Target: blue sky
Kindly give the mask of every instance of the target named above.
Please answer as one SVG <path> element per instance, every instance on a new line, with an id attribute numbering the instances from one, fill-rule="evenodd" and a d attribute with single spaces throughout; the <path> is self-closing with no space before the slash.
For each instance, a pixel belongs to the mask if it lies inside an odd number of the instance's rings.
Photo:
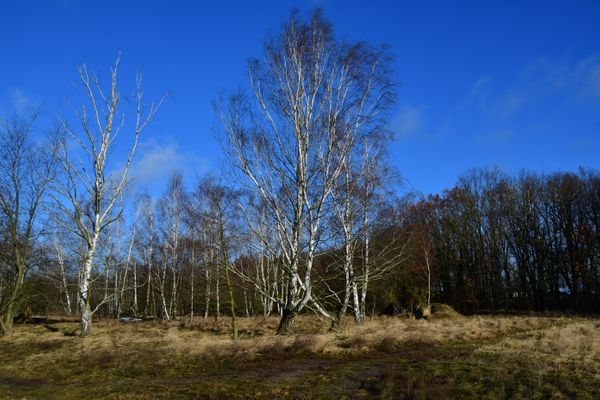
<path id="1" fill-rule="evenodd" d="M 261 56 L 262 41 L 285 21 L 294 7 L 305 11 L 320 5 L 340 38 L 389 44 L 394 55 L 399 98 L 390 124 L 397 136 L 390 149 L 391 160 L 407 180 L 407 188 L 429 193 L 453 186 L 458 175 L 474 167 L 497 166 L 512 174 L 523 168 L 546 172 L 574 170 L 579 166 L 600 169 L 600 1 L 330 1 L 168 1 L 4 0 L 0 6 L 0 114 L 40 105 L 48 121 L 58 114 L 72 116 L 71 106 L 82 103 L 74 84 L 77 78 L 76 66 L 85 63 L 104 79 L 118 52 L 122 52 L 121 91 L 131 90 L 136 70 L 144 73 L 145 98 L 157 99 L 167 92 L 172 94 L 142 139 L 134 170 L 137 187 L 161 192 L 172 169 L 183 170 L 188 180 L 208 170 L 218 170 L 222 151 L 211 128 L 214 123 L 211 101 L 222 91 L 235 89 L 246 82 L 246 59 Z"/>

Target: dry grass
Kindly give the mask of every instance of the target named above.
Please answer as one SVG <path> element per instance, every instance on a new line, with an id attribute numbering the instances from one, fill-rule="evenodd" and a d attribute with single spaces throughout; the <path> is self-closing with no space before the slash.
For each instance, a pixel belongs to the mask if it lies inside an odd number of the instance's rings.
<path id="1" fill-rule="evenodd" d="M 254 359 L 273 353 L 284 353 L 293 354 L 304 353 L 329 356 L 351 356 L 380 351 L 396 351 L 408 343 L 422 343 L 434 345 L 457 341 L 483 340 L 523 330 L 537 329 L 561 323 L 561 318 L 523 317 L 491 317 L 478 316 L 468 318 L 464 317 L 448 319 L 416 320 L 387 317 L 374 318 L 358 327 L 349 319 L 344 321 L 341 329 L 335 332 L 328 332 L 328 324 L 313 317 L 300 317 L 295 326 L 297 333 L 289 336 L 273 336 L 278 321 L 276 317 L 256 319 L 246 318 L 239 319 L 241 338 L 237 343 L 230 340 L 230 327 L 227 320 L 214 321 L 200 320 L 192 325 L 186 324 L 158 322 L 139 324 L 132 329 L 127 325 L 110 322 L 97 323 L 94 336 L 86 340 L 86 347 L 110 349 L 116 341 L 127 347 L 135 347 L 139 344 L 149 344 L 168 353 L 215 359 L 223 358 Z"/>
<path id="2" fill-rule="evenodd" d="M 367 380 L 360 384 L 368 387 L 370 380 L 384 383 L 377 387 L 377 397 L 383 393 L 412 393 L 437 387 L 417 384 L 431 376 L 446 376 L 442 379 L 466 391 L 457 393 L 475 393 L 474 390 L 486 390 L 486 380 L 509 382 L 498 385 L 506 394 L 514 377 L 502 374 L 519 364 L 524 371 L 533 366 L 539 372 L 533 379 L 546 383 L 548 375 L 557 382 L 552 387 L 572 387 L 563 380 L 573 371 L 578 372 L 577 379 L 590 379 L 596 389 L 600 385 L 600 320 L 567 317 L 475 316 L 463 317 L 447 309 L 443 317 L 424 321 L 384 316 L 370 319 L 362 326 L 357 326 L 348 318 L 337 332 L 328 332 L 329 323 L 310 316 L 302 316 L 294 324 L 295 334 L 282 337 L 273 335 L 279 318 L 239 318 L 240 341 L 232 341 L 228 319 L 212 320 L 197 319 L 191 326 L 189 322 L 146 321 L 129 325 L 110 320 L 95 321 L 93 335 L 87 338 L 66 336 L 76 328 L 76 323 L 60 323 L 45 327 L 41 325 L 19 325 L 11 338 L 0 338 L 0 398 L 25 384 L 32 398 L 61 398 L 53 395 L 53 388 L 64 388 L 65 383 L 83 385 L 83 381 L 109 385 L 117 398 L 134 390 L 144 393 L 156 384 L 161 388 L 192 388 L 209 377 L 217 389 L 226 392 L 253 382 L 249 387 L 265 385 L 270 388 L 265 393 L 281 388 L 279 384 L 257 383 L 256 376 L 285 376 L 285 381 L 313 373 L 317 381 L 302 384 L 331 388 L 332 379 L 342 389 L 357 384 L 355 368 L 367 368 Z M 483 387 L 474 387 L 472 382 L 463 388 L 463 383 L 473 381 L 473 370 L 493 378 L 484 378 Z M 408 362 L 404 367 L 405 374 L 388 370 Z M 391 367 L 372 366 L 373 360 Z M 352 360 L 350 364 L 337 364 L 338 360 Z M 321 369 L 335 368 L 326 374 L 318 372 Z M 540 393 L 546 393 L 543 385 L 539 387 Z M 144 389 L 134 389 L 140 384 Z M 398 381 L 406 381 L 400 387 Z"/>
<path id="3" fill-rule="evenodd" d="M 497 343 L 484 346 L 478 351 L 489 353 L 495 353 L 510 354 L 514 356 L 526 356 L 538 369 L 543 367 L 556 369 L 562 366 L 575 369 L 580 368 L 593 375 L 600 380 L 600 320 L 567 320 L 563 319 L 554 324 L 535 330 L 529 331 L 522 335 L 505 337 Z"/>
<path id="4" fill-rule="evenodd" d="M 597 326 L 600 322 L 575 320 L 567 318 L 482 316 L 420 320 L 386 317 L 374 317 L 358 327 L 349 319 L 345 320 L 340 330 L 328 333 L 328 324 L 313 317 L 301 316 L 295 323 L 296 334 L 285 336 L 273 336 L 278 322 L 277 317 L 263 318 L 239 318 L 240 341 L 235 342 L 230 339 L 230 326 L 228 320 L 199 320 L 192 325 L 188 323 L 157 321 L 125 324 L 110 320 L 102 320 L 95 322 L 93 336 L 86 338 L 64 336 L 64 332 L 73 329 L 71 324 L 60 324 L 58 332 L 52 332 L 43 326 L 19 326 L 13 337 L 1 339 L 1 344 L 34 350 L 28 359 L 44 359 L 50 354 L 66 352 L 72 355 L 83 355 L 101 352 L 125 353 L 150 347 L 161 354 L 185 355 L 210 359 L 229 358 L 255 359 L 267 354 L 284 352 L 296 354 L 303 353 L 337 356 L 352 355 L 381 351 L 396 351 L 406 344 L 422 343 L 436 345 L 460 341 L 482 340 L 501 337 L 520 332 L 536 332 L 539 338 L 510 336 L 498 344 L 488 346 L 489 349 L 511 349 L 515 351 L 532 351 L 538 348 L 550 354 L 590 361 L 598 358 L 599 339 Z"/>

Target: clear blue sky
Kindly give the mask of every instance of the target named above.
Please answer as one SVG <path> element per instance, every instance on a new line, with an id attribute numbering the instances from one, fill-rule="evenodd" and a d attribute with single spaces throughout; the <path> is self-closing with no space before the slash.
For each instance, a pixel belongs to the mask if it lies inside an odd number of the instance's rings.
<path id="1" fill-rule="evenodd" d="M 158 191 L 172 169 L 186 170 L 186 178 L 217 167 L 222 153 L 211 129 L 214 119 L 210 103 L 221 90 L 234 89 L 246 81 L 246 58 L 261 55 L 262 43 L 269 32 L 275 32 L 294 7 L 307 10 L 320 5 L 340 38 L 389 44 L 396 57 L 396 74 L 399 85 L 399 99 L 391 125 L 397 134 L 390 151 L 392 161 L 408 181 L 408 187 L 427 193 L 438 192 L 454 184 L 458 175 L 470 168 L 497 165 L 511 174 L 523 168 L 539 171 L 574 170 L 580 165 L 600 169 L 600 2 L 596 1 L 316 1 L 179 1 L 3 0 L 0 9 L 0 113 L 40 104 L 49 117 L 71 113 L 68 105 L 81 103 L 72 83 L 77 80 L 76 65 L 84 63 L 104 77 L 119 50 L 122 54 L 121 90 L 130 90 L 136 69 L 143 72 L 146 97 L 156 99 L 168 91 L 173 94 L 143 138 L 134 173 L 138 175 L 137 184 Z"/>

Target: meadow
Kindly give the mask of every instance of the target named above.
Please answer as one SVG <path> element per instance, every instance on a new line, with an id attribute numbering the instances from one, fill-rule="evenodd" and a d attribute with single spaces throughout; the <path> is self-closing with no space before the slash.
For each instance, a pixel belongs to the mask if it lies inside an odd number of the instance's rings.
<path id="1" fill-rule="evenodd" d="M 279 318 L 240 318 L 240 340 L 231 340 L 229 321 L 197 318 L 193 321 L 146 321 L 131 323 L 99 319 L 95 321 L 92 335 L 84 338 L 77 336 L 78 322 L 59 319 L 42 324 L 17 324 L 13 336 L 0 338 L 0 399 L 87 399 L 98 398 L 121 399 L 218 399 L 222 398 L 295 399 L 330 398 L 350 399 L 375 398 L 414 399 L 476 398 L 481 399 L 561 399 L 565 398 L 600 399 L 600 319 L 563 316 L 534 315 L 518 316 L 462 316 L 447 308 L 427 320 L 398 317 L 372 317 L 359 327 L 348 318 L 337 332 L 328 332 L 328 323 L 312 316 L 300 316 L 294 325 L 292 336 L 274 336 Z"/>

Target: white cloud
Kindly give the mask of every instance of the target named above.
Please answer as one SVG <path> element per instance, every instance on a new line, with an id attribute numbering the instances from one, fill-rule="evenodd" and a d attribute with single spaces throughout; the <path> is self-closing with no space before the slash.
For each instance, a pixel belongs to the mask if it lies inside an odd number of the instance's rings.
<path id="1" fill-rule="evenodd" d="M 172 174 L 177 171 L 181 172 L 187 180 L 194 179 L 196 175 L 204 173 L 208 168 L 207 162 L 192 153 L 182 150 L 178 144 L 172 140 L 168 140 L 161 142 L 154 140 L 140 143 L 140 144 L 129 173 L 129 177 L 134 180 L 129 187 L 127 192 L 135 193 L 141 190 L 147 190 L 152 194 L 156 194 L 160 193 L 165 189 L 166 183 Z"/>
<path id="2" fill-rule="evenodd" d="M 572 77 L 579 89 L 579 94 L 585 97 L 591 98 L 595 100 L 600 100 L 600 56 L 593 56 L 579 62 L 572 73 L 573 77 Z"/>
<path id="3" fill-rule="evenodd" d="M 510 141 L 514 138 L 514 133 L 508 129 L 503 129 L 505 130 L 500 130 L 492 132 L 488 134 L 481 135 L 477 137 L 477 143 L 481 145 L 496 145 Z"/>
<path id="4" fill-rule="evenodd" d="M 570 60 L 566 57 L 559 59 L 539 58 L 521 68 L 512 81 L 507 83 L 503 88 L 498 87 L 498 81 L 494 79 L 495 87 L 491 86 L 492 78 L 485 76 L 481 77 L 472 85 L 465 104 L 476 106 L 502 120 L 509 119 L 531 105 L 549 98 L 559 98 L 580 101 L 600 101 L 600 56 L 595 54 L 576 60 Z"/>
<path id="5" fill-rule="evenodd" d="M 546 86 L 551 90 L 562 91 L 560 90 L 569 91 L 585 97 L 590 97 L 600 101 L 600 56 L 594 54 L 588 57 L 572 62 L 563 59 L 555 61 L 543 59 L 532 65 L 528 73 L 533 81 L 538 81 L 538 87 Z"/>
<path id="6" fill-rule="evenodd" d="M 492 78 L 488 76 L 482 76 L 474 83 L 472 87 L 470 92 L 472 97 L 473 96 L 478 96 L 487 92 L 487 89 L 492 81 Z"/>
<path id="7" fill-rule="evenodd" d="M 491 88 L 492 78 L 489 76 L 482 76 L 472 85 L 469 94 L 467 101 L 467 104 L 474 104 L 479 107 L 483 109 L 487 108 L 489 99 L 491 92 Z"/>
<path id="8" fill-rule="evenodd" d="M 585 100 L 600 100 L 600 56 L 595 53 L 589 56 L 575 61 L 565 58 L 554 60 L 543 58 L 537 60 L 524 68 L 517 82 L 513 85 L 512 92 L 519 92 L 519 97 L 532 99 L 548 96 L 558 95 Z"/>
<path id="9" fill-rule="evenodd" d="M 501 97 L 496 105 L 496 110 L 501 117 L 507 118 L 515 114 L 521 110 L 526 104 L 529 99 L 527 95 L 523 92 L 515 90 L 507 93 Z"/>
<path id="10" fill-rule="evenodd" d="M 19 88 L 16 88 L 11 91 L 9 95 L 11 103 L 11 105 L 17 113 L 19 113 L 28 110 L 28 109 L 36 107 L 37 102 L 30 97 L 25 94 L 23 90 Z"/>
<path id="11" fill-rule="evenodd" d="M 400 137 L 406 137 L 417 133 L 423 129 L 424 123 L 424 106 L 406 106 L 401 108 L 394 118 L 391 120 L 390 127 L 393 133 Z"/>

